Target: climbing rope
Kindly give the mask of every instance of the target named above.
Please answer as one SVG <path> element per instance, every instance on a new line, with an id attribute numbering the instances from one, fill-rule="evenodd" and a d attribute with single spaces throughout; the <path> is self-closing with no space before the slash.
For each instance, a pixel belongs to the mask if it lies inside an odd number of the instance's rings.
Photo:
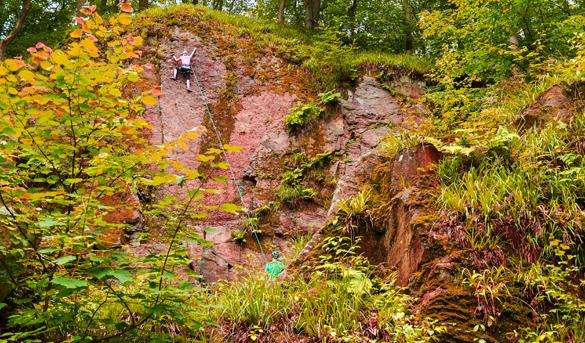
<path id="1" fill-rule="evenodd" d="M 219 130 L 214 120 L 210 109 L 208 103 L 204 90 L 196 70 L 193 68 L 193 74 L 197 84 L 200 94 L 201 99 L 205 108 L 207 114 L 214 130 L 217 140 L 218 144 L 229 170 L 230 174 L 234 187 L 237 191 L 242 205 L 243 206 L 245 215 L 249 218 L 250 211 L 246 205 L 244 198 L 243 189 L 243 184 L 241 187 L 237 179 L 235 173 L 232 168 L 230 163 L 229 158 L 223 144 Z M 265 265 L 267 261 L 263 248 L 256 232 L 252 231 L 252 235 L 253 235 L 259 248 L 263 258 Z"/>

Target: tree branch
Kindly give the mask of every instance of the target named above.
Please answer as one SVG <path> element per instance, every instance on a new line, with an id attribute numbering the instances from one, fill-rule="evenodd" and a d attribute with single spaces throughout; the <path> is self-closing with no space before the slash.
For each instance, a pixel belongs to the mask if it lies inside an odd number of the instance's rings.
<path id="1" fill-rule="evenodd" d="M 18 15 L 16 21 L 15 25 L 11 32 L 2 40 L 0 40 L 0 60 L 3 60 L 4 58 L 6 47 L 15 39 L 22 29 L 24 25 L 25 20 L 30 10 L 32 4 L 32 0 L 23 0 L 23 3 L 21 11 Z"/>

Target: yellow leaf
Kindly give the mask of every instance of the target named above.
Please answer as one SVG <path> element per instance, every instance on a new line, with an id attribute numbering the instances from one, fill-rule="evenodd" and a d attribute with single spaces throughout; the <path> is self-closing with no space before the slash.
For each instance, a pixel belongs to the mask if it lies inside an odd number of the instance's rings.
<path id="1" fill-rule="evenodd" d="M 87 38 L 81 41 L 81 45 L 86 52 L 91 56 L 94 57 L 98 57 L 99 55 L 99 51 L 98 49 L 95 45 L 93 41 Z"/>
<path id="2" fill-rule="evenodd" d="M 122 13 L 118 18 L 119 23 L 120 23 L 123 25 L 129 25 L 132 21 L 132 17 L 129 15 L 125 13 Z"/>
<path id="3" fill-rule="evenodd" d="M 55 63 L 63 65 L 68 63 L 69 61 L 66 54 L 62 51 L 60 50 L 56 50 L 51 54 L 51 58 L 53 61 Z"/>
<path id="4" fill-rule="evenodd" d="M 51 63 L 47 61 L 42 61 L 40 64 L 42 69 L 49 71 L 53 69 L 54 65 Z"/>
<path id="5" fill-rule="evenodd" d="M 215 156 L 211 156 L 199 154 L 197 157 L 197 160 L 203 162 L 207 162 L 212 160 L 215 159 Z"/>
<path id="6" fill-rule="evenodd" d="M 100 25 L 104 22 L 102 17 L 99 14 L 95 13 L 93 15 L 93 19 L 96 23 Z"/>
<path id="7" fill-rule="evenodd" d="M 75 38 L 80 38 L 82 36 L 83 32 L 81 29 L 77 29 L 73 30 L 70 34 L 70 37 Z"/>
<path id="8" fill-rule="evenodd" d="M 5 67 L 1 66 L 0 67 L 0 76 L 4 76 L 8 74 L 8 70 Z"/>
<path id="9" fill-rule="evenodd" d="M 142 102 L 146 105 L 155 105 L 157 103 L 157 99 L 155 97 L 148 95 L 147 95 L 143 97 Z"/>
<path id="10" fill-rule="evenodd" d="M 10 71 L 16 71 L 23 67 L 24 66 L 24 62 L 22 60 L 12 59 L 6 59 L 4 62 L 7 67 Z"/>
<path id="11" fill-rule="evenodd" d="M 29 82 L 34 80 L 35 79 L 35 75 L 31 71 L 24 69 L 18 73 L 19 77 L 24 81 L 25 81 Z"/>
<path id="12" fill-rule="evenodd" d="M 226 144 L 225 143 L 223 147 L 226 152 L 239 152 L 244 148 L 241 146 L 233 146 Z"/>
<path id="13" fill-rule="evenodd" d="M 143 38 L 140 36 L 135 36 L 137 37 L 133 37 L 134 44 L 132 45 L 137 46 L 141 46 L 143 43 Z"/>

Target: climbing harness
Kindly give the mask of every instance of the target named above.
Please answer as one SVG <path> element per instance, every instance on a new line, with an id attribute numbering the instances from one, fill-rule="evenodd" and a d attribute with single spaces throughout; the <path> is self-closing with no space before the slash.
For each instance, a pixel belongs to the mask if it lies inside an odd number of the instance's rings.
<path id="1" fill-rule="evenodd" d="M 249 218 L 250 212 L 245 202 L 244 198 L 243 189 L 243 184 L 241 187 L 231 166 L 228 156 L 223 144 L 219 130 L 214 120 L 208 104 L 207 98 L 204 91 L 197 72 L 193 67 L 192 71 L 198 87 L 200 92 L 200 96 L 205 108 L 207 114 L 214 130 L 217 140 L 218 144 L 228 168 L 234 187 L 237 191 L 246 216 Z M 252 234 L 254 237 L 262 255 L 265 265 L 267 261 L 262 245 L 256 232 L 252 231 Z"/>

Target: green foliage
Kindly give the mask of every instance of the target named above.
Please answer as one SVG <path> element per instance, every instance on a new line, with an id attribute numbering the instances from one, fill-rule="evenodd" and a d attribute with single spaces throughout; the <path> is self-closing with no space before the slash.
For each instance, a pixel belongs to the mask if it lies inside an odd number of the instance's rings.
<path id="1" fill-rule="evenodd" d="M 317 155 L 306 162 L 306 155 L 296 155 L 292 158 L 296 157 L 301 164 L 293 169 L 283 173 L 281 183 L 276 192 L 276 198 L 279 202 L 287 204 L 290 206 L 297 206 L 304 201 L 315 199 L 318 194 L 318 192 L 312 188 L 304 186 L 302 183 L 303 180 L 310 172 L 322 167 L 332 160 L 334 153 L 332 151 L 323 153 Z"/>
<path id="2" fill-rule="evenodd" d="M 492 82 L 507 76 L 514 70 L 527 72 L 531 63 L 537 63 L 548 57 L 558 58 L 573 55 L 568 41 L 575 33 L 583 30 L 585 8 L 580 4 L 570 5 L 561 1 L 528 1 L 516 1 L 510 0 L 498 1 L 473 2 L 454 0 L 451 8 L 440 11 L 423 12 L 419 23 L 423 30 L 423 37 L 435 43 L 442 53 L 437 65 L 437 76 L 443 85 L 448 86 L 452 83 L 458 83 L 469 86 L 472 82 Z"/>
<path id="3" fill-rule="evenodd" d="M 373 219 L 368 210 L 372 207 L 371 190 L 366 187 L 355 195 L 347 199 L 340 202 L 337 206 L 337 215 L 345 220 L 344 231 L 354 232 L 352 231 L 361 227 L 363 229 L 373 226 Z"/>
<path id="4" fill-rule="evenodd" d="M 547 342 L 572 340 L 576 342 L 585 340 L 585 302 L 579 293 L 585 286 L 585 281 L 578 276 L 580 272 L 579 268 L 574 265 L 574 255 L 568 255 L 569 246 L 556 239 L 552 239 L 548 245 L 560 259 L 555 263 L 545 263 L 537 262 L 517 275 L 516 279 L 526 286 L 527 291 L 534 292 L 534 303 L 548 304 L 547 310 L 540 313 L 540 320 L 536 326 L 530 327 L 526 326 L 514 333 L 523 338 L 521 341 L 530 342 Z"/>
<path id="5" fill-rule="evenodd" d="M 238 244 L 245 244 L 247 241 L 247 231 L 245 230 L 237 229 L 232 231 L 232 239 Z"/>
<path id="6" fill-rule="evenodd" d="M 299 184 L 295 184 L 291 185 L 284 182 L 277 190 L 276 195 L 276 199 L 281 202 L 293 206 L 298 206 L 301 202 L 306 201 L 312 200 L 317 196 L 317 191 L 311 188 L 305 187 Z"/>
<path id="7" fill-rule="evenodd" d="M 404 150 L 408 148 L 413 147 L 420 143 L 420 138 L 415 134 L 408 132 L 401 132 L 398 134 L 390 134 L 382 139 L 380 143 L 380 150 L 385 153 L 387 157 L 392 158 L 398 155 Z"/>
<path id="8" fill-rule="evenodd" d="M 292 108 L 291 109 L 284 119 L 285 124 L 288 130 L 292 134 L 297 134 L 304 128 L 310 124 L 318 120 L 324 112 L 322 108 L 318 105 L 314 103 L 310 102 L 305 104 L 300 104 Z"/>
<path id="9" fill-rule="evenodd" d="M 248 333 L 253 331 L 260 336 L 265 335 L 269 337 L 271 328 L 278 327 L 285 331 L 299 333 L 322 340 L 345 341 L 362 341 L 373 338 L 409 342 L 430 340 L 435 333 L 444 330 L 426 319 L 414 325 L 415 317 L 408 311 L 413 299 L 404 293 L 394 283 L 395 275 L 384 281 L 373 277 L 367 261 L 356 253 L 358 246 L 346 237 L 328 237 L 322 246 L 321 262 L 314 268 L 315 272 L 307 279 L 293 275 L 285 281 L 270 280 L 264 275 L 251 274 L 233 283 L 221 283 L 211 299 L 220 306 L 210 315 L 230 329 L 222 331 L 226 340 L 233 340 L 238 334 L 240 325 L 245 325 Z M 377 319 L 372 326 L 362 326 L 364 316 Z"/>
<path id="10" fill-rule="evenodd" d="M 26 53 L 26 49 L 40 42 L 50 45 L 56 45 L 65 39 L 64 34 L 70 27 L 75 14 L 76 6 L 76 2 L 65 1 L 33 0 L 31 4 L 31 8 L 27 16 L 22 30 L 17 36 L 15 40 L 8 45 L 7 50 L 7 56 L 12 56 L 21 55 Z M 17 16 L 21 11 L 23 1 L 5 0 L 0 8 L 0 38 L 5 38 L 14 26 Z"/>
<path id="11" fill-rule="evenodd" d="M 319 98 L 319 102 L 324 105 L 331 104 L 336 104 L 338 103 L 340 98 L 341 98 L 341 93 L 334 91 L 336 90 L 332 90 L 327 92 L 321 93 L 318 94 Z"/>
<path id="12" fill-rule="evenodd" d="M 172 325 L 188 331 L 198 330 L 202 323 L 196 303 L 186 301 L 194 294 L 192 284 L 181 279 L 172 271 L 188 264 L 185 247 L 175 241 L 205 243 L 198 235 L 181 231 L 186 220 L 195 221 L 206 216 L 206 210 L 197 203 L 205 194 L 199 189 L 189 189 L 183 198 L 167 197 L 143 209 L 144 215 L 160 216 L 163 234 L 160 238 L 169 243 L 169 247 L 146 256 L 135 255 L 114 246 L 126 227 L 125 218 L 117 218 L 116 207 L 133 211 L 140 211 L 138 202 L 122 200 L 132 192 L 131 185 L 181 184 L 185 181 L 199 179 L 197 170 L 177 168 L 171 173 L 165 171 L 171 162 L 166 155 L 197 136 L 192 132 L 162 146 L 148 146 L 144 133 L 151 126 L 139 116 L 144 112 L 144 105 L 154 105 L 157 101 L 150 91 L 120 92 L 133 86 L 140 78 L 141 66 L 129 62 L 139 57 L 135 49 L 143 43 L 140 36 L 133 37 L 125 32 L 125 27 L 132 19 L 128 13 L 113 17 L 106 23 L 98 14 L 90 12 L 80 28 L 70 32 L 71 42 L 61 49 L 53 50 L 41 43 L 30 50 L 30 64 L 18 59 L 7 59 L 0 66 L 0 106 L 3 116 L 0 120 L 0 224 L 3 228 L 0 238 L 0 281 L 3 289 L 1 302 L 7 321 L 3 323 L 3 340 L 59 341 L 66 339 L 77 341 L 120 339 L 134 339 L 130 333 L 140 332 L 144 340 Z M 216 154 L 208 151 L 208 160 L 213 160 Z"/>

